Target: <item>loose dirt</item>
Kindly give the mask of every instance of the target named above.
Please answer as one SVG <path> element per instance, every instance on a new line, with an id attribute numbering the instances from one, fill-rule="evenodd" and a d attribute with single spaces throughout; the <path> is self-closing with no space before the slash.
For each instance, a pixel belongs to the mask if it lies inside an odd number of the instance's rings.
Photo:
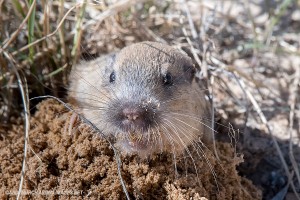
<path id="1" fill-rule="evenodd" d="M 53 100 L 45 100 L 37 106 L 38 110 L 31 119 L 31 129 L 29 135 L 28 157 L 27 158 L 25 179 L 22 192 L 23 199 L 60 199 L 64 198 L 75 199 L 126 199 L 121 185 L 114 153 L 108 142 L 86 125 L 81 123 L 74 128 L 71 135 L 67 129 L 72 113 L 67 111 L 64 106 Z M 202 148 L 203 152 L 191 148 L 189 153 L 177 157 L 174 162 L 174 155 L 165 153 L 160 154 L 146 160 L 141 160 L 136 156 L 122 155 L 121 173 L 130 196 L 133 199 L 262 199 L 261 191 L 254 187 L 250 181 L 240 176 L 236 168 L 243 160 L 242 155 L 237 155 L 230 144 L 218 142 L 217 146 L 220 160 L 217 160 L 213 153 L 206 148 Z M 22 121 L 8 129 L 0 129 L 0 180 L 1 184 L 0 195 L 1 199 L 15 198 L 18 190 L 23 156 L 23 147 L 24 139 Z"/>

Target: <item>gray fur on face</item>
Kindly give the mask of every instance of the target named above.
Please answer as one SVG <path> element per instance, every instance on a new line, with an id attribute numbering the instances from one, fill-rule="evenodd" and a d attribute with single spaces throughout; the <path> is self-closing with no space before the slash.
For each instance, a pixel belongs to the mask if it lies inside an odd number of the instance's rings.
<path id="1" fill-rule="evenodd" d="M 95 59 L 95 60 L 78 65 L 73 68 L 70 77 L 70 86 L 69 97 L 76 103 L 82 114 L 107 135 L 115 137 L 121 150 L 127 153 L 136 153 L 142 156 L 146 156 L 155 152 L 173 149 L 181 151 L 194 141 L 210 133 L 205 133 L 210 125 L 205 121 L 209 116 L 209 107 L 204 97 L 204 92 L 195 81 L 193 64 L 190 58 L 169 46 L 163 44 L 152 42 L 142 42 L 126 47 L 119 52 Z"/>

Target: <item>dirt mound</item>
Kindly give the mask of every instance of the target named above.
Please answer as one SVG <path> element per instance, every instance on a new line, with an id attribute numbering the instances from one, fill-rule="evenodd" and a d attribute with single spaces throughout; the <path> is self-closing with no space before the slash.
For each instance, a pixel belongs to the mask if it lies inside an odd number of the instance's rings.
<path id="1" fill-rule="evenodd" d="M 71 136 L 66 129 L 66 124 L 70 119 L 71 114 L 60 104 L 52 100 L 46 100 L 38 105 L 38 110 L 31 120 L 31 128 L 29 139 L 29 146 L 26 172 L 22 195 L 32 199 L 57 199 L 66 197 L 70 199 L 126 199 L 122 188 L 113 151 L 108 143 L 98 135 L 92 132 L 88 126 L 80 124 Z M 217 143 L 220 161 L 207 149 L 202 147 L 203 152 L 190 149 L 190 154 L 178 156 L 174 162 L 174 156 L 170 154 L 160 154 L 148 160 L 141 160 L 135 156 L 122 156 L 122 163 L 121 172 L 131 199 L 243 199 L 261 199 L 261 192 L 253 186 L 251 182 L 244 178 L 239 176 L 236 170 L 236 166 L 243 161 L 242 157 L 237 157 L 229 144 L 223 143 Z M 1 199 L 15 198 L 19 185 L 23 154 L 23 126 L 22 123 L 15 125 L 9 130 L 0 129 L 0 180 L 1 184 L 0 195 Z"/>

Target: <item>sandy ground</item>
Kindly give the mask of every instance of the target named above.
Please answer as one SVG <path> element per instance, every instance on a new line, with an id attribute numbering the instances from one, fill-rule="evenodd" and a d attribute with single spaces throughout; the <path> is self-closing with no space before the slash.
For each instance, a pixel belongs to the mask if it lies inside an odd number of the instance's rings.
<path id="1" fill-rule="evenodd" d="M 98 134 L 92 132 L 88 126 L 80 124 L 71 136 L 65 129 L 71 115 L 63 106 L 53 100 L 46 100 L 38 105 L 38 109 L 31 121 L 31 128 L 29 140 L 29 147 L 25 180 L 22 192 L 24 199 L 59 199 L 63 198 L 76 199 L 126 199 L 118 176 L 117 167 L 113 151 L 107 142 L 102 139 Z M 199 156 L 197 151 L 192 151 L 192 159 L 187 155 L 177 156 L 176 166 L 172 155 L 164 153 L 147 160 L 141 160 L 135 156 L 122 156 L 122 163 L 121 172 L 131 199 L 262 199 L 261 192 L 248 180 L 238 175 L 236 168 L 243 160 L 242 156 L 237 156 L 229 143 L 218 143 L 219 161 L 208 149 L 204 149 L 205 157 Z M 1 129 L 0 146 L 0 180 L 1 184 L 0 195 L 1 199 L 14 199 L 18 190 L 23 154 L 23 124 L 15 124 L 10 130 Z"/>

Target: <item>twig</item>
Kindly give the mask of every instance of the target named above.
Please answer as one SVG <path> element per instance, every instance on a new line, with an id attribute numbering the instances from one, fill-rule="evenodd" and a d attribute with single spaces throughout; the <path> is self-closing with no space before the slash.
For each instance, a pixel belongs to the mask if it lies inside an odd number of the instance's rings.
<path id="1" fill-rule="evenodd" d="M 73 47 L 71 53 L 71 55 L 73 59 L 73 65 L 75 65 L 77 61 L 78 56 L 80 51 L 79 47 L 80 47 L 81 38 L 82 34 L 82 28 L 81 30 L 84 15 L 87 2 L 84 0 L 80 8 L 80 10 L 77 17 L 75 28 L 75 33 L 73 41 Z"/>
<path id="2" fill-rule="evenodd" d="M 196 51 L 196 50 L 193 45 L 192 42 L 189 37 L 187 33 L 187 31 L 185 27 L 183 25 L 182 30 L 182 31 L 187 41 L 190 46 L 191 51 L 194 58 L 201 69 L 201 73 L 202 72 L 204 77 L 207 77 L 207 69 L 206 72 L 203 68 L 202 63 Z M 181 24 L 183 24 L 183 19 L 182 17 L 179 19 Z"/>
<path id="3" fill-rule="evenodd" d="M 43 30 L 43 35 L 47 35 L 49 34 L 50 26 L 50 21 L 49 23 L 50 17 L 49 18 L 50 14 L 50 10 L 48 1 L 43 0 L 42 2 L 43 6 L 44 14 L 43 19 L 44 17 Z M 43 43 L 43 48 L 47 48 L 48 44 L 47 46 L 47 41 Z"/>
<path id="4" fill-rule="evenodd" d="M 279 18 L 283 16 L 286 10 L 291 3 L 295 2 L 295 0 L 284 0 L 279 6 L 278 10 L 277 11 L 277 15 L 271 17 L 269 25 L 266 29 L 265 33 L 266 33 L 264 38 L 267 45 L 269 45 L 271 40 L 271 37 L 273 33 L 273 29 L 276 24 L 278 23 L 279 19 Z"/>
<path id="5" fill-rule="evenodd" d="M 260 87 L 269 88 L 261 81 L 255 80 L 249 77 L 248 74 L 247 74 L 236 67 L 232 65 L 226 65 L 226 64 L 222 62 L 218 59 L 213 56 L 210 56 L 210 59 L 212 63 L 227 71 L 232 73 L 234 72 L 239 74 L 239 76 L 240 76 L 247 80 L 252 82 L 256 87 Z"/>
<path id="6" fill-rule="evenodd" d="M 267 120 L 258 103 L 254 97 L 247 88 L 245 84 L 242 79 L 237 79 L 239 82 L 242 88 L 246 93 L 255 110 L 259 116 L 266 128 L 267 128 L 268 132 L 270 135 L 274 144 L 280 159 L 283 166 L 286 174 L 290 182 L 291 179 L 292 180 L 292 177 L 289 171 L 288 166 L 285 160 L 278 143 L 274 136 L 270 126 Z M 298 199 L 299 199 L 299 195 L 297 193 L 295 186 L 291 180 L 291 186 L 294 192 Z M 238 77 L 237 73 L 234 74 Z"/>
<path id="7" fill-rule="evenodd" d="M 45 36 L 25 46 L 21 48 L 16 51 L 12 52 L 11 55 L 14 56 L 23 51 L 24 51 L 32 46 L 37 44 L 43 41 L 48 38 L 52 37 L 54 35 L 59 31 L 61 26 L 62 26 L 64 21 L 71 11 L 77 7 L 80 6 L 80 2 L 69 9 L 68 11 L 61 20 L 56 29 L 52 33 Z M 13 41 L 12 38 L 15 36 L 12 36 L 10 39 L 2 48 L 0 46 L 0 53 L 10 44 L 7 44 Z M 0 81 L 5 78 L 9 76 L 11 74 L 8 72 L 0 76 Z M 23 67 L 17 66 L 18 68 L 18 70 L 22 68 Z M 21 24 L 18 29 L 19 30 L 21 26 L 24 26 Z M 25 19 L 22 23 L 24 22 L 25 24 L 26 20 Z M 16 31 L 14 34 L 17 32 L 17 33 L 20 31 Z"/>
<path id="8" fill-rule="evenodd" d="M 252 104 L 253 105 L 255 110 L 258 114 L 263 123 L 267 129 L 271 137 L 276 149 L 282 163 L 287 176 L 288 176 L 289 181 L 291 184 L 291 186 L 297 198 L 299 199 L 299 196 L 297 192 L 294 184 L 292 180 L 292 176 L 290 172 L 289 171 L 288 166 L 284 158 L 278 143 L 273 134 L 270 126 L 258 103 L 254 97 L 247 88 L 244 82 L 240 77 L 239 79 L 239 75 L 237 71 L 233 69 L 231 69 L 231 72 L 227 71 L 229 68 L 229 66 L 228 66 L 217 59 L 213 57 L 210 58 L 214 61 L 214 62 L 218 64 L 218 66 L 222 68 L 228 72 L 228 73 L 232 73 L 237 81 L 237 82 L 243 91 L 249 99 Z"/>
<path id="9" fill-rule="evenodd" d="M 64 70 L 68 65 L 67 63 L 65 64 L 61 67 L 53 71 L 48 74 L 44 75 L 44 77 L 42 78 L 46 79 L 50 78 L 55 75 Z"/>
<path id="10" fill-rule="evenodd" d="M 120 2 L 119 2 L 108 8 L 109 9 L 105 11 L 99 15 L 94 20 L 91 20 L 83 25 L 82 28 L 82 30 L 86 30 L 89 26 L 100 22 L 107 18 L 108 17 L 117 13 L 131 6 L 135 3 L 139 2 L 140 3 L 146 0 L 139 0 L 141 1 L 135 0 L 125 0 Z M 56 29 L 52 33 L 41 38 L 37 40 L 32 43 L 27 45 L 12 53 L 13 56 L 21 52 L 38 43 L 56 34 L 60 29 L 64 21 L 67 17 L 71 11 L 80 6 L 83 3 L 77 3 L 77 4 L 70 8 L 66 14 L 64 16 L 58 25 Z M 66 38 L 66 40 L 69 40 L 76 32 L 74 29 Z M 0 48 L 0 52 L 1 54 L 1 50 Z"/>
<path id="11" fill-rule="evenodd" d="M 258 37 L 256 29 L 257 27 L 252 13 L 250 7 L 250 0 L 247 0 L 246 2 L 247 6 L 246 4 L 245 9 L 247 13 L 248 18 L 250 19 L 252 30 L 252 32 L 254 36 L 254 43 L 257 43 L 258 41 L 257 37 Z M 256 50 L 258 49 L 253 49 Z"/>
<path id="12" fill-rule="evenodd" d="M 64 38 L 65 31 L 64 26 L 61 26 L 60 30 L 59 28 L 59 34 L 60 44 L 62 48 L 61 52 L 63 60 L 63 62 L 66 62 L 67 60 L 67 51 L 65 43 L 65 36 Z M 60 1 L 59 10 L 59 20 L 62 20 L 64 15 L 63 16 L 64 6 L 64 0 L 62 0 Z"/>
<path id="13" fill-rule="evenodd" d="M 299 90 L 300 76 L 300 68 L 298 67 L 296 67 L 295 77 L 291 88 L 291 103 L 290 107 L 289 124 L 289 137 L 290 135 L 289 142 L 289 153 L 290 159 L 292 163 L 293 167 L 295 171 L 296 176 L 298 180 L 298 184 L 300 185 L 300 177 L 298 165 L 293 153 L 293 138 L 292 133 L 294 124 L 295 106 L 297 99 L 297 95 Z"/>
<path id="14" fill-rule="evenodd" d="M 192 19 L 189 8 L 188 7 L 186 0 L 181 0 L 181 4 L 183 4 L 183 8 L 186 14 L 188 20 L 192 35 L 193 39 L 197 39 L 198 38 L 198 34 L 195 28 L 195 26 Z"/>
<path id="15" fill-rule="evenodd" d="M 27 45 L 12 53 L 13 57 L 14 56 L 19 53 L 38 43 L 50 37 L 51 37 L 56 34 L 59 30 L 64 21 L 71 11 L 77 7 L 81 5 L 81 3 L 78 3 L 68 10 L 68 11 L 64 16 L 58 25 L 56 29 L 52 33 L 45 36 Z"/>
<path id="16" fill-rule="evenodd" d="M 32 5 L 31 5 L 29 10 L 25 18 L 22 22 L 18 28 L 12 35 L 9 40 L 4 42 L 4 44 L 0 49 L 0 53 L 2 53 L 2 51 L 6 49 L 16 38 L 23 27 L 31 15 L 31 14 L 33 11 L 35 7 L 36 1 L 37 0 L 33 0 Z"/>
<path id="17" fill-rule="evenodd" d="M 86 29 L 91 25 L 102 22 L 105 19 L 110 16 L 114 15 L 123 10 L 124 10 L 137 3 L 141 3 L 147 0 L 124 0 L 115 3 L 106 10 L 94 18 L 94 20 L 91 20 L 84 24 L 82 28 L 85 30 Z M 72 35 L 75 34 L 75 30 L 74 29 L 71 33 Z"/>
<path id="18" fill-rule="evenodd" d="M 30 124 L 29 117 L 30 119 L 29 104 L 27 86 L 26 81 L 24 85 L 23 82 L 16 66 L 15 65 L 16 62 L 15 61 L 11 55 L 4 51 L 3 53 L 4 55 L 9 61 L 11 63 L 12 69 L 17 77 L 18 85 L 22 98 L 22 100 L 24 108 L 25 124 L 24 139 L 24 152 L 22 166 L 21 177 L 18 190 L 17 199 L 19 199 L 20 198 L 23 184 L 26 167 L 27 149 L 28 145 Z"/>
<path id="19" fill-rule="evenodd" d="M 149 37 L 153 38 L 156 41 L 162 43 L 167 44 L 167 41 L 162 38 L 161 37 L 157 35 L 151 30 L 146 26 L 135 16 L 134 17 L 135 21 L 139 27 L 140 28 L 144 30 L 145 34 Z"/>

